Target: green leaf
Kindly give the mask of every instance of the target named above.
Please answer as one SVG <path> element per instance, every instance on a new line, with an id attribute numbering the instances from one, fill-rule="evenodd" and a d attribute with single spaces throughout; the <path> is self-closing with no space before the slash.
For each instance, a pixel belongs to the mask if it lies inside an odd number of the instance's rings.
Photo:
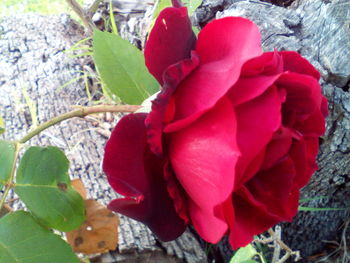
<path id="1" fill-rule="evenodd" d="M 201 5 L 202 1 L 203 0 L 184 0 L 182 1 L 184 4 L 188 9 L 189 16 L 191 16 L 197 8 Z"/>
<path id="2" fill-rule="evenodd" d="M 157 7 L 153 14 L 153 18 L 156 19 L 159 15 L 162 10 L 168 7 L 171 7 L 172 5 L 172 4 L 171 0 L 159 0 L 157 6 Z"/>
<path id="3" fill-rule="evenodd" d="M 25 153 L 20 162 L 16 178 L 15 191 L 33 214 L 33 215 L 39 219 L 41 223 L 51 228 L 66 232 L 77 228 L 85 221 L 85 212 L 83 198 L 72 188 L 68 174 L 68 169 L 69 163 L 63 152 L 56 147 L 51 146 L 46 148 L 40 147 L 30 147 Z"/>
<path id="4" fill-rule="evenodd" d="M 15 154 L 15 147 L 14 143 L 8 141 L 0 140 L 0 187 L 2 187 L 2 185 L 6 183 L 10 176 L 14 160 Z"/>
<path id="5" fill-rule="evenodd" d="M 254 247 L 250 244 L 249 244 L 245 247 L 243 247 L 237 250 L 233 257 L 231 258 L 230 263 L 251 263 L 255 261 L 249 262 L 256 254 L 257 256 L 257 252 Z"/>
<path id="6" fill-rule="evenodd" d="M 145 65 L 144 58 L 142 52 L 128 42 L 117 35 L 111 33 L 95 30 L 93 36 L 93 56 L 103 83 L 105 84 L 110 92 L 120 98 L 124 102 L 130 104 L 139 104 L 148 97 L 159 90 L 159 84 L 148 71 Z"/>
<path id="7" fill-rule="evenodd" d="M 8 214 L 0 219 L 0 262 L 7 263 L 75 263 L 79 263 L 79 260 L 73 252 L 70 246 L 59 237 L 59 236 L 40 226 L 28 212 L 20 211 Z"/>
<path id="8" fill-rule="evenodd" d="M 0 135 L 5 132 L 5 125 L 4 121 L 2 117 L 0 117 Z"/>

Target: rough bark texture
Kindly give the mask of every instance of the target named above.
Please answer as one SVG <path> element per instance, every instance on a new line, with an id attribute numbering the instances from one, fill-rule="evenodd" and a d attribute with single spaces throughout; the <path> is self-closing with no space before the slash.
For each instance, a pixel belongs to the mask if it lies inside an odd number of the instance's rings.
<path id="1" fill-rule="evenodd" d="M 5 18 L 0 21 L 1 34 L 0 41 L 0 114 L 6 121 L 6 133 L 0 137 L 9 140 L 18 139 L 25 134 L 34 122 L 30 113 L 25 96 L 27 92 L 33 105 L 39 124 L 57 115 L 71 110 L 71 105 L 88 105 L 89 103 L 84 84 L 82 79 L 64 87 L 71 80 L 81 77 L 81 72 L 84 61 L 68 56 L 66 52 L 72 45 L 84 37 L 81 27 L 76 24 L 66 15 L 49 17 L 31 14 Z M 101 169 L 101 164 L 106 138 L 99 133 L 91 120 L 73 119 L 50 128 L 29 142 L 33 145 L 52 145 L 57 146 L 64 150 L 71 163 L 70 174 L 73 178 L 81 178 L 88 190 L 89 198 L 97 199 L 106 204 L 117 196 L 109 186 Z M 191 233 L 187 232 L 176 241 L 163 243 L 157 240 L 145 226 L 128 218 L 121 216 L 121 223 L 119 231 L 119 246 L 117 251 L 96 258 L 94 262 L 194 262 L 206 262 L 206 256 L 199 243 Z M 95 116 L 93 122 L 106 121 L 100 116 Z M 22 207 L 21 203 L 17 202 L 13 205 L 18 208 Z"/>
<path id="2" fill-rule="evenodd" d="M 262 33 L 262 41 L 264 50 L 293 50 L 297 51 L 310 60 L 313 65 L 321 72 L 323 90 L 329 101 L 329 116 L 327 120 L 327 132 L 323 138 L 318 159 L 319 169 L 314 175 L 309 184 L 303 189 L 302 195 L 305 199 L 320 196 L 327 196 L 328 198 L 303 203 L 304 206 L 317 207 L 350 208 L 350 178 L 349 174 L 350 142 L 350 97 L 349 91 L 350 68 L 350 31 L 349 26 L 350 20 L 350 2 L 346 0 L 338 0 L 330 1 L 316 0 L 312 1 L 304 0 L 298 1 L 288 9 L 272 5 L 264 2 L 248 0 L 238 1 L 217 0 L 219 1 L 205 1 L 195 15 L 195 21 L 202 26 L 211 19 L 227 16 L 242 16 L 253 20 L 259 27 Z M 283 224 L 283 240 L 296 250 L 300 250 L 305 262 L 307 257 L 321 250 L 325 245 L 324 241 L 339 240 L 340 232 L 344 229 L 340 226 L 348 219 L 348 211 L 329 211 L 325 212 L 299 212 L 292 224 Z M 224 253 L 227 259 L 231 256 L 231 252 L 226 246 Z"/>

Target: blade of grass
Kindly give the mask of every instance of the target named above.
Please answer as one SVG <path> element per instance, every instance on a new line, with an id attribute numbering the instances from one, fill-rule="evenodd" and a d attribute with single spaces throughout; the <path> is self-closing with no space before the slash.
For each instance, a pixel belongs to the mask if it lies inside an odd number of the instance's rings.
<path id="1" fill-rule="evenodd" d="M 300 198 L 299 203 L 302 203 L 310 201 L 323 199 L 330 198 L 329 196 L 317 196 L 319 197 L 307 198 L 301 199 Z"/>
<path id="2" fill-rule="evenodd" d="M 112 0 L 110 0 L 109 3 L 110 15 L 110 19 L 112 30 L 113 33 L 117 35 L 118 35 L 118 32 L 115 19 L 114 16 L 113 9 Z"/>
<path id="3" fill-rule="evenodd" d="M 304 211 L 319 212 L 324 211 L 322 212 L 327 211 L 336 211 L 349 210 L 349 208 L 317 208 L 307 207 L 299 206 L 298 211 Z"/>

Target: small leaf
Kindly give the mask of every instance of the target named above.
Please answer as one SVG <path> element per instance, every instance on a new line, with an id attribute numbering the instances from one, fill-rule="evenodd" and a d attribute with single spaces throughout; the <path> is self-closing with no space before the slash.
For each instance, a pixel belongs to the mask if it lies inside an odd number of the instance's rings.
<path id="1" fill-rule="evenodd" d="M 4 121 L 2 117 L 0 117 L 0 135 L 5 132 L 5 125 Z"/>
<path id="2" fill-rule="evenodd" d="M 0 187 L 4 184 L 6 183 L 10 176 L 15 156 L 15 147 L 14 143 L 8 141 L 0 140 Z"/>
<path id="3" fill-rule="evenodd" d="M 63 152 L 56 147 L 30 147 L 23 156 L 18 169 L 16 178 L 15 191 L 33 214 L 36 217 L 46 226 L 63 231 L 69 231 L 77 228 L 84 222 L 85 216 L 84 202 L 80 195 L 72 188 L 68 174 L 68 167 L 69 163 Z"/>
<path id="4" fill-rule="evenodd" d="M 188 9 L 189 16 L 191 16 L 197 8 L 201 5 L 202 1 L 203 0 L 184 0 L 182 1 L 184 4 Z"/>
<path id="5" fill-rule="evenodd" d="M 7 263 L 42 263 L 46 262 L 55 263 L 79 263 L 78 259 L 68 244 L 62 240 L 59 236 L 40 226 L 29 213 L 22 211 L 12 212 L 0 219 L 0 262 Z"/>
<path id="6" fill-rule="evenodd" d="M 86 211 L 87 217 L 85 222 L 79 229 L 68 232 L 66 234 L 67 239 L 73 248 L 73 251 L 87 254 L 102 253 L 106 252 L 109 250 L 115 250 L 117 246 L 118 240 L 118 230 L 119 221 L 118 216 L 96 201 L 91 199 L 89 200 L 85 200 Z"/>
<path id="7" fill-rule="evenodd" d="M 237 250 L 233 257 L 231 258 L 230 263 L 251 263 L 253 262 L 249 262 L 256 254 L 257 256 L 257 252 L 254 247 L 250 244 L 249 244 L 245 247 L 243 247 Z"/>
<path id="8" fill-rule="evenodd" d="M 10 207 L 6 204 L 4 204 L 0 211 L 0 218 L 4 216 L 10 212 L 12 211 L 11 207 Z"/>
<path id="9" fill-rule="evenodd" d="M 159 84 L 148 71 L 145 65 L 142 52 L 128 42 L 117 35 L 111 33 L 95 30 L 93 37 L 93 56 L 103 83 L 106 85 L 108 90 L 113 94 L 118 97 L 124 102 L 130 104 L 140 104 L 145 99 L 159 90 Z"/>

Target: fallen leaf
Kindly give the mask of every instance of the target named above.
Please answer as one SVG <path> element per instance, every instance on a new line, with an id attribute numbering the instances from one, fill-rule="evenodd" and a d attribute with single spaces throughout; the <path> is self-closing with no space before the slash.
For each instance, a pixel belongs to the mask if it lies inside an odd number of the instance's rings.
<path id="1" fill-rule="evenodd" d="M 71 184 L 74 189 L 81 195 L 84 200 L 88 199 L 87 198 L 87 193 L 83 183 L 81 180 L 82 179 L 75 179 L 71 181 Z"/>
<path id="2" fill-rule="evenodd" d="M 67 241 L 72 247 L 74 251 L 87 254 L 102 253 L 106 252 L 110 250 L 115 250 L 117 246 L 118 242 L 118 230 L 119 220 L 118 216 L 104 206 L 98 202 L 90 199 L 85 201 L 86 211 L 86 220 L 82 226 L 78 229 L 66 233 Z"/>
<path id="3" fill-rule="evenodd" d="M 8 213 L 12 211 L 12 209 L 6 204 L 4 204 L 0 211 L 0 217 L 2 217 Z"/>

